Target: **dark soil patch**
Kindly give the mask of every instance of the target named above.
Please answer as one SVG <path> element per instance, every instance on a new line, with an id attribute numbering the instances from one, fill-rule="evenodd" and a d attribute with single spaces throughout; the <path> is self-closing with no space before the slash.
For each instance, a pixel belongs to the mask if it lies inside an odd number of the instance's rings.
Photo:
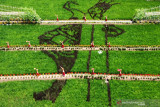
<path id="1" fill-rule="evenodd" d="M 88 89 L 87 100 L 85 100 L 89 102 L 90 100 L 90 79 L 87 80 L 88 85 Z M 89 54 L 87 64 L 87 72 L 89 72 L 89 67 L 91 55 L 91 51 L 90 49 Z M 92 42 L 94 38 L 93 39 L 94 31 L 94 25 L 92 25 L 91 39 L 91 43 Z"/>
<path id="2" fill-rule="evenodd" d="M 99 0 L 99 2 L 95 4 L 95 5 L 88 9 L 88 12 L 92 18 L 92 19 L 99 18 L 97 19 L 102 19 L 104 17 L 103 14 L 114 5 L 115 5 L 120 3 L 117 3 L 111 4 L 112 0 L 110 2 L 106 3 L 105 0 Z"/>
<path id="3" fill-rule="evenodd" d="M 52 44 L 60 45 L 61 43 L 54 40 L 55 37 L 63 36 L 64 40 L 60 40 L 64 43 L 70 44 L 72 45 L 76 45 L 80 44 L 81 37 L 82 25 L 80 24 L 78 25 L 68 25 L 60 26 L 59 28 L 51 30 L 51 31 L 46 32 L 38 38 L 40 40 L 40 44 Z M 66 73 L 71 71 L 71 70 L 74 65 L 77 58 L 78 51 L 60 51 L 41 51 L 50 57 L 54 60 L 57 66 L 57 69 L 58 73 L 62 73 L 62 71 L 60 67 L 61 65 L 64 68 Z M 50 100 L 54 103 L 56 99 L 61 91 L 67 80 L 58 80 L 53 83 L 53 86 L 46 90 L 36 94 L 35 92 L 34 94 L 34 98 L 37 100 Z"/>
<path id="4" fill-rule="evenodd" d="M 111 106 L 111 93 L 110 88 L 109 79 L 107 84 L 108 90 L 108 96 L 109 106 Z"/>
<path id="5" fill-rule="evenodd" d="M 72 17 L 71 15 L 70 19 L 78 19 L 78 17 L 73 16 L 76 14 L 72 11 L 76 11 L 84 14 L 85 16 L 85 13 L 78 9 L 74 8 L 71 7 L 71 4 L 78 5 L 79 5 L 77 2 L 73 1 L 67 1 L 63 6 L 63 8 L 67 10 L 72 13 Z"/>
<path id="6" fill-rule="evenodd" d="M 63 26 L 62 26 L 58 28 L 44 33 L 43 35 L 39 36 L 40 44 L 50 44 L 54 45 L 53 44 L 59 45 L 61 44 L 58 40 L 58 43 L 53 39 L 58 36 L 63 36 L 64 39 L 61 41 L 64 41 L 64 45 L 66 42 L 67 44 L 76 45 L 80 44 L 81 37 L 82 25 L 65 25 Z M 44 53 L 50 57 L 55 61 L 57 65 L 57 69 L 58 73 L 61 73 L 62 72 L 60 66 L 62 66 L 65 70 L 65 72 L 70 72 L 70 71 L 74 65 L 75 62 L 77 58 L 78 51 L 64 51 L 66 52 L 60 51 L 43 51 L 43 53 Z"/>
<path id="7" fill-rule="evenodd" d="M 61 91 L 63 87 L 66 83 L 66 80 L 56 80 L 49 89 L 48 89 L 44 91 L 42 91 L 38 93 L 34 93 L 33 96 L 35 99 L 36 100 L 50 100 L 54 103 L 56 99 Z"/>
<path id="8" fill-rule="evenodd" d="M 90 100 L 90 79 L 87 80 L 88 85 L 88 89 L 87 100 L 85 100 L 89 102 Z"/>
<path id="9" fill-rule="evenodd" d="M 102 29 L 105 33 L 105 37 L 108 38 L 106 37 L 116 37 L 124 33 L 125 32 L 124 29 L 122 29 L 118 27 L 117 27 L 114 25 L 104 25 L 104 28 Z M 106 39 L 106 41 L 107 40 L 109 39 Z"/>

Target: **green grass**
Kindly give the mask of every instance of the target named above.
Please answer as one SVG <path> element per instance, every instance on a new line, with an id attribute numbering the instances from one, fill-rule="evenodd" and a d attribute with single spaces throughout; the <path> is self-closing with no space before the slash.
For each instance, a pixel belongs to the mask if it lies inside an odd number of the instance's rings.
<path id="1" fill-rule="evenodd" d="M 71 71 L 72 72 L 87 72 L 87 64 L 89 52 L 87 51 L 78 51 L 78 55 L 75 63 Z"/>
<path id="2" fill-rule="evenodd" d="M 54 61 L 49 57 L 40 51 L 10 51 L 6 52 L 2 51 L 0 53 L 1 54 L 0 57 L 0 74 L 18 74 L 31 73 L 35 73 L 37 72 L 33 69 L 36 68 L 39 70 L 39 73 L 53 73 L 57 72 L 57 67 Z"/>
<path id="3" fill-rule="evenodd" d="M 22 1 L 16 0 L 12 1 L 8 0 L 0 0 L 0 1 L 2 5 L 6 5 L 20 7 L 26 7 L 35 9 L 42 19 L 56 19 L 56 16 L 54 15 L 58 15 L 59 17 L 59 19 L 68 19 L 70 18 L 72 14 L 68 11 L 63 8 L 63 6 L 66 2 L 66 0 L 60 0 L 56 1 L 50 0 L 40 0 L 35 2 L 34 0 L 27 1 L 25 0 L 20 0 Z M 135 10 L 135 9 L 144 8 L 149 8 L 154 7 L 160 5 L 160 3 L 157 1 L 136 0 L 113 0 L 116 1 L 110 4 L 116 3 L 120 3 L 121 4 L 114 5 L 102 15 L 106 16 L 107 14 L 108 18 L 109 19 L 132 19 L 136 11 Z M 87 14 L 86 15 L 87 19 L 91 19 L 90 15 L 88 13 L 88 9 L 95 5 L 98 1 L 98 0 L 91 1 L 79 0 L 75 0 L 73 1 L 77 1 L 78 5 L 71 4 L 71 8 L 75 8 L 80 10 Z M 75 13 L 75 17 L 78 17 L 80 20 L 85 15 L 77 11 L 72 11 Z M 107 4 L 109 1 L 111 0 L 107 0 Z M 104 20 L 104 17 L 103 18 Z"/>
<path id="4" fill-rule="evenodd" d="M 77 106 L 82 107 L 86 106 L 88 107 L 107 106 L 108 102 L 108 100 L 107 87 L 105 83 L 104 85 L 104 81 L 100 80 L 90 80 L 90 102 L 85 101 L 87 100 L 88 88 L 87 80 L 81 80 L 77 79 L 75 80 L 67 80 L 67 82 L 66 84 L 59 95 L 59 97 L 57 98 L 55 103 L 54 106 L 59 107 L 73 107 Z"/>
<path id="5" fill-rule="evenodd" d="M 148 51 L 144 52 L 140 51 L 137 52 L 133 51 L 135 52 L 119 51 L 109 51 L 109 72 L 112 73 L 116 74 L 120 73 L 116 70 L 118 69 L 122 69 L 122 73 L 129 74 L 127 73 L 140 74 L 160 74 L 160 70 L 159 72 L 160 66 L 160 62 L 159 64 L 160 56 L 159 58 L 160 51 Z"/>
<path id="6" fill-rule="evenodd" d="M 95 71 L 93 72 L 98 73 L 107 73 L 106 62 L 106 53 L 104 50 L 101 55 L 100 53 L 99 55 L 98 51 L 92 51 L 91 53 L 90 66 L 90 71 L 91 73 L 91 68 L 94 68 Z"/>
<path id="7" fill-rule="evenodd" d="M 0 83 L 0 99 L 1 101 L 0 106 L 6 107 L 6 106 L 21 107 L 29 107 L 27 106 L 34 107 L 44 106 L 55 107 L 73 107 L 77 106 L 81 107 L 88 106 L 86 107 L 108 106 L 108 95 L 107 86 L 105 82 L 104 84 L 104 80 L 90 80 L 90 102 L 86 102 L 88 91 L 88 86 L 86 78 L 82 80 L 78 79 L 74 79 L 76 80 L 67 80 L 66 84 L 57 98 L 54 104 L 50 101 L 48 100 L 36 101 L 33 97 L 33 93 L 36 92 L 40 92 L 47 89 L 52 85 L 53 81 L 23 81 L 16 81 Z M 117 100 L 122 100 L 129 99 L 133 100 L 137 99 L 141 100 L 148 99 L 152 99 L 156 100 L 160 99 L 159 86 L 160 83 L 156 81 L 125 81 L 111 80 L 110 82 L 111 96 L 112 106 L 116 106 L 117 102 Z M 145 103 L 148 104 L 148 102 Z"/>
<path id="8" fill-rule="evenodd" d="M 91 84 L 90 91 L 90 102 L 87 102 L 88 86 L 87 81 L 86 79 L 80 80 L 81 79 L 76 79 L 74 80 L 67 80 L 66 84 L 63 88 L 61 92 L 57 98 L 54 104 L 49 100 L 35 101 L 35 99 L 33 97 L 33 93 L 36 92 L 40 92 L 47 89 L 52 86 L 53 81 L 20 81 L 8 82 L 0 83 L 0 99 L 1 101 L 0 106 L 7 107 L 5 106 L 22 107 L 29 107 L 27 106 L 34 107 L 39 107 L 43 106 L 50 107 L 73 107 L 77 106 L 82 107 L 87 106 L 89 107 L 106 106 L 108 105 L 108 100 L 107 87 L 103 80 L 90 80 L 90 86 Z"/>
<path id="9" fill-rule="evenodd" d="M 60 107 L 71 107 L 78 106 L 82 107 L 82 106 L 88 102 L 86 102 L 87 96 L 87 90 L 88 84 L 87 86 L 87 82 L 86 78 L 85 80 L 81 80 L 78 79 L 74 80 L 67 80 L 66 84 L 63 88 L 61 92 L 55 102 L 54 106 L 58 107 L 62 106 Z"/>
<path id="10" fill-rule="evenodd" d="M 0 26 L 1 31 L 0 34 L 1 35 L 0 38 L 0 45 L 3 46 L 1 45 L 6 45 L 7 40 L 10 44 L 11 45 L 25 45 L 27 44 L 26 41 L 30 41 L 32 46 L 33 43 L 34 45 L 39 44 L 39 41 L 38 37 L 48 31 L 52 30 L 56 28 L 58 28 L 58 26 L 48 26 L 32 25 L 14 25 L 10 26 Z"/>
<path id="11" fill-rule="evenodd" d="M 160 29 L 160 25 L 117 25 L 117 27 L 118 27 L 125 30 L 125 34 L 124 32 L 123 34 L 116 37 L 108 37 L 108 42 L 110 42 L 112 46 L 113 45 L 160 45 L 160 35 L 159 37 L 160 31 L 159 33 Z"/>
<path id="12" fill-rule="evenodd" d="M 153 100 L 158 99 L 159 101 L 160 97 L 159 89 L 160 87 L 160 82 L 156 81 L 123 81 L 111 80 L 110 83 L 111 92 L 111 96 L 112 106 L 116 106 L 117 100 L 119 101 L 120 100 L 127 99 L 125 100 L 130 99 L 134 100 L 139 99 L 143 99 L 141 100 L 147 99 L 151 99 Z M 146 104 L 148 103 L 150 102 L 146 102 Z M 158 103 L 157 101 L 156 104 Z"/>
<path id="13" fill-rule="evenodd" d="M 0 83 L 0 99 L 1 101 L 0 106 L 3 107 L 10 107 L 8 106 L 17 107 L 33 107 L 48 106 L 53 105 L 51 101 L 47 100 L 39 101 L 35 101 L 35 99 L 33 97 L 33 93 L 35 92 L 39 92 L 47 89 L 52 86 L 53 79 L 52 81 L 39 81 L 35 80 L 37 81 L 20 81 L 8 82 Z"/>
<path id="14" fill-rule="evenodd" d="M 101 30 L 105 27 L 102 25 L 94 25 L 94 32 L 93 36 L 94 44 L 97 45 L 105 45 L 106 38 L 105 37 L 105 32 Z"/>
<path id="15" fill-rule="evenodd" d="M 107 86 L 105 82 L 103 81 L 105 80 L 97 80 L 93 79 L 95 80 L 90 80 L 90 101 L 92 106 L 97 107 L 107 107 L 108 105 L 108 95 Z"/>

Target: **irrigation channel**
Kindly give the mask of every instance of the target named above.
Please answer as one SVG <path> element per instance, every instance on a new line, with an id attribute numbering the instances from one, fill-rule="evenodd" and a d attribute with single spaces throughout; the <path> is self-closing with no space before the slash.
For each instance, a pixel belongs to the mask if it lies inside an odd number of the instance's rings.
<path id="1" fill-rule="evenodd" d="M 125 80 L 130 81 L 134 80 L 135 82 L 135 80 L 144 81 L 160 81 L 160 75 L 152 75 L 146 74 L 142 75 L 138 74 L 122 74 L 122 76 L 119 76 L 119 74 L 105 74 L 99 73 L 101 74 L 95 74 L 93 75 L 89 73 L 67 73 L 67 75 L 66 73 L 64 77 L 62 74 L 40 74 L 38 77 L 36 74 L 14 75 L 13 74 L 11 75 L 0 76 L 0 82 L 13 81 L 17 81 L 34 80 L 59 80 L 76 79 L 98 79 L 107 80 L 105 81 L 110 80 Z"/>
<path id="2" fill-rule="evenodd" d="M 143 46 L 139 45 L 138 47 L 138 45 L 132 46 L 129 45 L 125 46 L 126 45 L 122 46 L 109 46 L 111 47 L 105 46 L 96 46 L 96 45 L 93 47 L 91 47 L 88 45 L 84 46 L 66 46 L 63 48 L 59 46 L 33 46 L 29 47 L 25 46 L 10 46 L 9 48 L 5 47 L 0 47 L 0 51 L 45 51 L 49 50 L 58 51 L 69 51 L 74 50 L 72 51 L 76 50 L 75 51 L 77 50 L 82 51 L 100 50 L 105 51 L 111 50 L 116 51 L 156 51 L 160 50 L 160 45 L 156 46 Z"/>

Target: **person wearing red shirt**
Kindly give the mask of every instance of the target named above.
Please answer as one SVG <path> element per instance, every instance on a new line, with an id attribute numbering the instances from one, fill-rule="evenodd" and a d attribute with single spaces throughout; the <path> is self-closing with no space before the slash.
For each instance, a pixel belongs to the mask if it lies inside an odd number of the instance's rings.
<path id="1" fill-rule="evenodd" d="M 9 43 L 10 42 L 6 42 L 7 44 L 7 48 L 10 48 Z"/>
<path id="2" fill-rule="evenodd" d="M 107 22 L 107 17 L 106 15 L 105 21 Z"/>
<path id="3" fill-rule="evenodd" d="M 36 69 L 36 75 L 39 76 L 40 75 L 38 71 L 38 69 L 34 68 L 35 71 Z"/>
<path id="4" fill-rule="evenodd" d="M 90 74 L 94 75 L 95 73 L 94 72 L 94 68 L 92 68 L 92 73 Z"/>
<path id="5" fill-rule="evenodd" d="M 91 46 L 92 47 L 94 47 L 94 41 L 92 41 Z"/>
<path id="6" fill-rule="evenodd" d="M 60 66 L 62 70 L 62 75 L 65 76 L 65 72 L 63 67 Z"/>
<path id="7" fill-rule="evenodd" d="M 57 17 L 57 21 L 59 21 L 58 16 Z"/>
<path id="8" fill-rule="evenodd" d="M 86 23 L 86 16 L 84 16 L 84 19 Z"/>
<path id="9" fill-rule="evenodd" d="M 64 46 L 63 41 L 59 41 L 61 42 L 61 47 L 64 48 Z"/>
<path id="10" fill-rule="evenodd" d="M 30 41 L 25 41 L 29 43 L 28 47 L 31 47 Z"/>

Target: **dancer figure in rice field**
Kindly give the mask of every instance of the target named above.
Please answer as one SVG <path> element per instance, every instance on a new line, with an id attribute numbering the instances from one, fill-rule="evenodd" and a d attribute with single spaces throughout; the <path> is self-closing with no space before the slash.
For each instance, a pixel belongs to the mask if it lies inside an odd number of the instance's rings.
<path id="1" fill-rule="evenodd" d="M 84 16 L 84 19 L 86 23 L 86 16 Z"/>
<path id="2" fill-rule="evenodd" d="M 95 73 L 94 72 L 94 68 L 92 68 L 92 73 L 90 74 L 94 75 Z"/>
<path id="3" fill-rule="evenodd" d="M 57 21 L 59 21 L 58 16 L 57 17 Z"/>
<path id="4" fill-rule="evenodd" d="M 111 47 L 110 42 L 108 43 L 109 47 Z"/>
<path id="5" fill-rule="evenodd" d="M 119 70 L 119 76 L 122 76 L 122 72 L 121 74 L 122 69 L 117 69 L 118 72 Z"/>
<path id="6" fill-rule="evenodd" d="M 94 41 L 91 42 L 91 47 L 94 47 Z"/>
<path id="7" fill-rule="evenodd" d="M 61 47 L 64 48 L 64 46 L 63 41 L 59 41 L 61 42 Z"/>
<path id="8" fill-rule="evenodd" d="M 9 43 L 10 42 L 6 42 L 7 44 L 7 48 L 10 48 Z"/>
<path id="9" fill-rule="evenodd" d="M 40 75 L 38 71 L 38 69 L 34 68 L 35 71 L 36 69 L 36 75 L 39 76 Z"/>
<path id="10" fill-rule="evenodd" d="M 106 15 L 105 21 L 107 22 L 107 17 Z"/>
<path id="11" fill-rule="evenodd" d="M 29 43 L 28 46 L 29 47 L 31 47 L 30 41 L 25 41 Z"/>
<path id="12" fill-rule="evenodd" d="M 65 72 L 63 67 L 60 66 L 62 70 L 62 75 L 65 76 Z"/>

